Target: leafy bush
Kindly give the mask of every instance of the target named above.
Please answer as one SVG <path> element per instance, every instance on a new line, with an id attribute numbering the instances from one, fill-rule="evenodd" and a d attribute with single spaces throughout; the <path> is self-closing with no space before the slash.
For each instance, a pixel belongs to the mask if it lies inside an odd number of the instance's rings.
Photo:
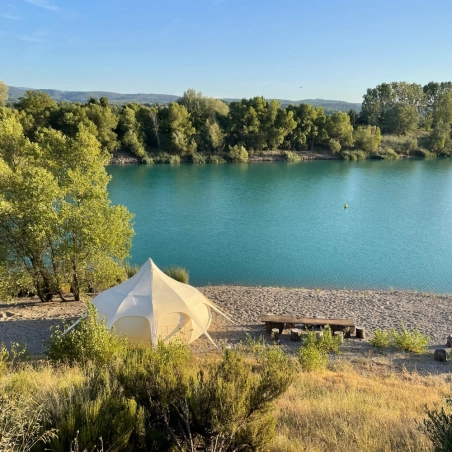
<path id="1" fill-rule="evenodd" d="M 46 354 L 52 362 L 84 363 L 91 361 L 99 365 L 103 365 L 111 361 L 124 355 L 126 351 L 127 341 L 115 335 L 108 329 L 104 320 L 99 322 L 97 316 L 97 311 L 93 304 L 88 302 L 88 309 L 85 317 L 80 320 L 79 324 L 66 334 L 62 328 L 57 328 L 52 334 L 49 342 L 46 348 Z"/>
<path id="2" fill-rule="evenodd" d="M 215 164 L 227 163 L 225 159 L 222 156 L 218 155 L 209 155 L 207 158 L 206 162 L 208 163 Z"/>
<path id="3" fill-rule="evenodd" d="M 452 414 L 451 410 L 452 406 L 452 398 L 446 398 L 447 411 L 442 406 L 440 410 L 436 409 L 430 411 L 426 406 L 425 411 L 428 418 L 423 420 L 423 424 L 420 429 L 432 442 L 436 452 L 448 452 L 452 450 Z"/>
<path id="4" fill-rule="evenodd" d="M 353 161 L 360 160 L 364 160 L 367 158 L 367 154 L 363 151 L 359 150 L 354 150 L 356 151 L 344 151 L 340 154 L 344 160 L 349 160 Z"/>
<path id="5" fill-rule="evenodd" d="M 304 335 L 303 344 L 299 351 L 299 361 L 303 370 L 308 371 L 315 371 L 325 369 L 328 359 L 328 352 L 338 352 L 341 344 L 341 341 L 340 337 L 334 335 L 329 326 L 327 326 L 322 330 L 322 334 L 318 339 L 315 331 L 309 331 Z"/>
<path id="6" fill-rule="evenodd" d="M 180 157 L 181 156 L 172 154 L 164 153 L 160 153 L 152 156 L 153 162 L 159 164 L 179 164 L 180 162 Z"/>
<path id="7" fill-rule="evenodd" d="M 197 164 L 202 164 L 206 163 L 206 156 L 203 155 L 198 153 L 194 153 L 190 156 L 191 162 Z"/>
<path id="8" fill-rule="evenodd" d="M 149 423 L 154 425 L 163 424 L 178 450 L 212 450 L 221 451 L 238 450 L 247 447 L 253 450 L 261 450 L 266 448 L 274 433 L 275 421 L 270 411 L 275 400 L 289 387 L 294 375 L 289 358 L 277 347 L 256 346 L 252 351 L 255 360 L 246 359 L 248 348 L 239 350 L 223 350 L 220 360 L 213 356 L 203 359 L 196 368 L 190 366 L 191 359 L 186 346 L 177 342 L 166 344 L 159 342 L 154 349 L 139 347 L 130 351 L 119 371 L 118 377 L 122 384 L 126 395 L 133 395 L 139 404 L 143 406 L 148 414 Z"/>
<path id="9" fill-rule="evenodd" d="M 389 332 L 379 329 L 376 330 L 372 339 L 369 341 L 370 345 L 380 348 L 388 347 L 392 346 L 402 350 L 417 353 L 425 353 L 430 339 L 428 336 L 424 335 L 416 328 L 411 331 L 402 326 L 401 332 L 396 331 L 393 327 Z"/>
<path id="10" fill-rule="evenodd" d="M 381 330 L 382 329 L 378 329 L 374 331 L 374 333 L 373 337 L 369 342 L 369 344 L 375 347 L 380 348 L 385 348 L 390 346 L 391 344 L 391 336 L 389 332 Z"/>
<path id="11" fill-rule="evenodd" d="M 175 280 L 185 284 L 188 284 L 189 280 L 189 273 L 185 268 L 173 266 L 172 267 L 163 269 L 163 272 L 170 277 Z"/>
<path id="12" fill-rule="evenodd" d="M 281 154 L 285 161 L 290 162 L 300 161 L 301 159 L 300 155 L 295 152 L 291 151 L 283 151 Z"/>
<path id="13" fill-rule="evenodd" d="M 413 155 L 424 158 L 436 158 L 437 156 L 435 153 L 428 150 L 424 148 L 419 148 L 412 152 L 412 156 Z"/>
<path id="14" fill-rule="evenodd" d="M 229 146 L 229 150 L 228 155 L 229 159 L 233 162 L 247 162 L 248 160 L 248 153 L 244 146 L 234 145 L 236 146 Z"/>
<path id="15" fill-rule="evenodd" d="M 325 369 L 328 361 L 328 354 L 324 351 L 318 348 L 315 343 L 309 343 L 302 346 L 299 351 L 299 362 L 303 371 L 311 372 Z"/>
<path id="16" fill-rule="evenodd" d="M 405 327 L 402 326 L 402 330 L 400 333 L 393 329 L 391 330 L 392 342 L 394 346 L 402 350 L 420 354 L 427 352 L 427 346 L 430 340 L 428 336 L 422 334 L 417 328 L 409 332 Z"/>
<path id="17" fill-rule="evenodd" d="M 340 152 L 341 148 L 341 145 L 339 141 L 332 138 L 331 138 L 328 143 L 329 150 L 334 154 Z"/>
<path id="18" fill-rule="evenodd" d="M 379 148 L 378 150 L 371 154 L 371 158 L 376 159 L 398 159 L 400 155 L 396 153 L 393 149 L 388 147 L 389 148 Z"/>
<path id="19" fill-rule="evenodd" d="M 50 393 L 46 402 L 47 421 L 44 425 L 45 429 L 54 428 L 58 433 L 50 442 L 51 450 L 62 451 L 71 451 L 75 441 L 80 451 L 90 449 L 101 440 L 105 450 L 129 450 L 135 444 L 134 450 L 139 447 L 140 439 L 144 431 L 144 413 L 134 399 L 128 399 L 121 394 L 121 389 L 116 379 L 104 368 L 99 369 L 91 365 L 86 368 L 86 379 L 80 382 L 75 382 L 61 389 L 57 389 Z"/>

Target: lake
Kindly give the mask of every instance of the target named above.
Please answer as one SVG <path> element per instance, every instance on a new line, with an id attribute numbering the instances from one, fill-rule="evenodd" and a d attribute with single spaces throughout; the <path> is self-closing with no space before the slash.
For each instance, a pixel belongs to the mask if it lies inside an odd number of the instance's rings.
<path id="1" fill-rule="evenodd" d="M 353 162 L 342 161 L 282 162 L 214 165 L 146 165 L 110 166 L 106 169 L 113 178 L 108 187 L 113 204 L 125 204 L 135 215 L 135 232 L 131 262 L 140 265 L 150 256 L 161 269 L 172 265 L 186 267 L 190 273 L 190 283 L 194 285 L 219 284 L 255 285 L 320 288 L 386 289 L 415 290 L 425 292 L 452 293 L 452 160 L 432 160 L 371 161 Z"/>

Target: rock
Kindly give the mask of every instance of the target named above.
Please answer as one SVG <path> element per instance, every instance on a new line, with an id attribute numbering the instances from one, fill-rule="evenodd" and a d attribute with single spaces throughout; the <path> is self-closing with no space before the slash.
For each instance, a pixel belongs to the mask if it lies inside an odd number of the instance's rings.
<path id="1" fill-rule="evenodd" d="M 292 328 L 291 331 L 291 340 L 294 341 L 299 341 L 301 340 L 301 336 L 302 332 L 301 330 L 296 328 Z"/>
<path id="2" fill-rule="evenodd" d="M 434 360 L 441 362 L 446 362 L 447 360 L 447 354 L 446 350 L 442 349 L 436 349 L 434 352 Z"/>
<path id="3" fill-rule="evenodd" d="M 452 347 L 452 334 L 449 334 L 448 338 L 447 339 L 447 345 L 448 347 Z"/>

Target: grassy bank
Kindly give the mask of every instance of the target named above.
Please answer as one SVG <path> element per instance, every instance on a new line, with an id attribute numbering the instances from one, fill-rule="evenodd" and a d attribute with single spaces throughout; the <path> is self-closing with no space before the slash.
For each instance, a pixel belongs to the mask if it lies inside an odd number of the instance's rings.
<path id="1" fill-rule="evenodd" d="M 433 405 L 441 402 L 450 387 L 444 380 L 434 376 L 425 377 L 410 373 L 383 372 L 379 369 L 364 366 L 357 370 L 346 364 L 337 364 L 326 371 L 313 373 L 297 373 L 292 384 L 286 393 L 281 396 L 272 412 L 276 419 L 276 434 L 270 445 L 271 452 L 352 450 L 367 451 L 433 451 L 432 444 L 418 428 L 418 423 L 425 417 L 424 404 Z M 35 428 L 38 432 L 49 411 L 54 414 L 64 410 L 64 395 L 74 401 L 81 398 L 82 388 L 90 386 L 95 378 L 93 369 L 88 366 L 56 367 L 43 362 L 22 366 L 0 377 L 0 389 L 6 399 L 15 400 L 20 396 L 22 407 L 16 405 L 17 419 L 29 432 Z M 102 413 L 102 407 L 90 404 L 85 415 L 91 418 L 86 428 L 91 429 L 93 437 L 102 430 L 99 425 L 105 419 L 95 415 L 96 411 Z M 195 373 L 200 361 L 194 358 L 190 370 Z M 70 433 L 70 418 L 63 423 L 66 435 Z M 140 413 L 133 412 L 130 421 L 132 426 Z M 132 450 L 125 445 L 110 450 Z M 111 437 L 119 438 L 123 432 L 119 431 Z M 73 426 L 87 435 L 81 426 Z M 59 442 L 52 443 L 58 448 Z"/>

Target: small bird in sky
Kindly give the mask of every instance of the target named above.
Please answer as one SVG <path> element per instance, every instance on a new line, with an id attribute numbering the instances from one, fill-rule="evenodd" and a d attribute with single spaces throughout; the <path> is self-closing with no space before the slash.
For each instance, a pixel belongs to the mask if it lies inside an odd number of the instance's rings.
<path id="1" fill-rule="evenodd" d="M 303 88 L 301 85 L 299 88 Z"/>

